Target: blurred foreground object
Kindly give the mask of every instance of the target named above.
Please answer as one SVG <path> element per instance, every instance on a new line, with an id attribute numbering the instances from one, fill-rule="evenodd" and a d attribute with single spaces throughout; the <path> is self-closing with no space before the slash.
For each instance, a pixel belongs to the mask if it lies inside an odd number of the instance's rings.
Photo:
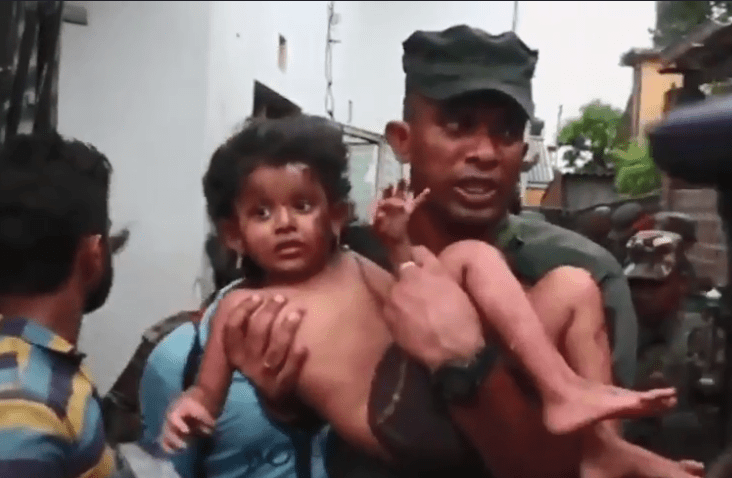
<path id="1" fill-rule="evenodd" d="M 730 229 L 732 225 L 732 96 L 717 97 L 672 111 L 664 120 L 651 130 L 649 137 L 652 156 L 660 168 L 672 177 L 679 178 L 696 185 L 714 186 L 718 193 L 718 209 L 726 235 L 727 255 L 730 261 Z M 729 444 L 732 433 L 732 372 L 728 359 L 732 351 L 732 318 L 730 311 L 729 276 L 726 285 L 722 290 L 722 300 L 717 304 L 706 308 L 705 313 L 710 316 L 710 330 L 724 337 L 724 347 L 716 354 L 723 363 L 720 384 L 721 392 L 716 400 L 719 410 L 720 433 L 719 440 L 722 446 Z M 714 345 L 715 340 L 705 340 L 706 347 Z M 732 271 L 732 267 L 728 267 L 728 274 Z"/>
<path id="2" fill-rule="evenodd" d="M 670 112 L 665 120 L 656 126 L 649 134 L 652 156 L 659 167 L 671 176 L 681 178 L 689 182 L 701 185 L 716 186 L 729 189 L 732 184 L 732 96 L 714 98 Z"/>

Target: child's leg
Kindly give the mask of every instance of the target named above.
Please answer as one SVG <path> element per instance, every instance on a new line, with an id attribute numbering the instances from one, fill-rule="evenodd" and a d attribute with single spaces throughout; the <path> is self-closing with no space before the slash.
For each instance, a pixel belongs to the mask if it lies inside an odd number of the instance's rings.
<path id="1" fill-rule="evenodd" d="M 462 241 L 449 246 L 440 256 L 441 261 L 463 285 L 476 303 L 485 325 L 494 331 L 519 360 L 537 387 L 543 399 L 546 427 L 556 433 L 566 433 L 583 427 L 601 419 L 632 415 L 643 415 L 663 410 L 674 404 L 675 391 L 671 389 L 646 393 L 634 392 L 598 383 L 593 383 L 581 378 L 572 370 L 551 341 L 518 280 L 512 274 L 499 251 L 485 243 L 477 241 Z"/>
<path id="2" fill-rule="evenodd" d="M 584 478 L 636 476 L 640 478 L 651 478 L 659 476 L 692 478 L 687 468 L 676 462 L 666 459 L 623 441 L 611 422 L 601 422 L 578 432 L 559 436 L 549 433 L 544 424 L 540 413 L 516 385 L 516 378 L 511 369 L 505 362 L 500 362 L 483 385 L 484 389 L 476 406 L 481 412 L 478 419 L 471 408 L 470 420 L 462 421 L 463 428 L 491 468 L 496 476 L 521 476 L 527 478 L 551 477 Z M 593 279 L 583 270 L 567 267 L 553 270 L 527 292 L 533 309 L 541 311 L 539 317 L 549 337 L 574 371 L 585 378 L 611 384 L 611 353 L 603 315 L 597 313 L 602 304 L 601 294 Z M 563 285 L 558 291 L 556 285 Z"/>
<path id="3" fill-rule="evenodd" d="M 526 293 L 534 310 L 537 311 L 549 335 L 558 338 L 557 348 L 568 364 L 578 375 L 592 381 L 608 384 L 613 384 L 612 369 L 612 359 L 601 291 L 588 272 L 581 269 L 570 267 L 560 267 L 549 272 Z M 604 351 L 599 357 L 597 349 Z"/>

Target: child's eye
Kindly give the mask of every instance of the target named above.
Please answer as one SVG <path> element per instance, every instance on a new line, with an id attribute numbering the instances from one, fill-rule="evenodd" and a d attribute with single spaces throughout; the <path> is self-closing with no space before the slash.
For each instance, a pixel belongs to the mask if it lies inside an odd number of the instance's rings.
<path id="1" fill-rule="evenodd" d="M 269 209 L 265 207 L 259 207 L 254 210 L 254 214 L 257 218 L 262 219 L 267 219 L 270 217 L 271 213 Z"/>
<path id="2" fill-rule="evenodd" d="M 295 209 L 300 212 L 305 213 L 306 213 L 311 211 L 313 206 L 312 206 L 311 202 L 310 202 L 306 200 L 300 200 L 295 203 Z"/>

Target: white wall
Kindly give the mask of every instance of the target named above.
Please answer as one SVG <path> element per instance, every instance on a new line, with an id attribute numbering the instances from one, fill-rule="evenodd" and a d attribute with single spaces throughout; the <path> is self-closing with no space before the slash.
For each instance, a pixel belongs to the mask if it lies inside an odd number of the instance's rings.
<path id="1" fill-rule="evenodd" d="M 202 221 L 204 204 L 201 192 L 200 169 L 203 148 L 207 74 L 209 10 L 207 2 L 82 2 L 88 11 L 88 26 L 63 24 L 59 92 L 59 129 L 61 133 L 92 143 L 109 158 L 115 168 L 111 198 L 111 218 L 117 226 L 130 225 L 131 236 L 128 246 L 115 260 L 115 281 L 107 306 L 85 319 L 79 347 L 90 355 L 89 363 L 102 392 L 108 388 L 130 356 L 146 326 L 184 308 L 194 306 L 193 281 L 199 268 L 203 237 Z"/>
<path id="2" fill-rule="evenodd" d="M 244 118 L 252 113 L 254 80 L 262 83 L 301 107 L 305 113 L 325 115 L 324 103 L 325 93 L 325 44 L 327 20 L 327 1 L 266 1 L 228 2 L 217 1 L 212 3 L 211 53 L 209 67 L 209 91 L 206 122 L 206 150 L 209 154 L 227 137 Z M 287 39 L 287 68 L 285 72 L 280 71 L 277 63 L 279 34 Z M 203 163 L 207 164 L 209 157 L 203 157 Z"/>

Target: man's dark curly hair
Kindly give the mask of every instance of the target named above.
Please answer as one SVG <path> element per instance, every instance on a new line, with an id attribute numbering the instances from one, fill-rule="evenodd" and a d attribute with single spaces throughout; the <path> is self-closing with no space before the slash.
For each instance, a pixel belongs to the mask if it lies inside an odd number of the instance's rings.
<path id="1" fill-rule="evenodd" d="M 314 171 L 324 188 L 330 202 L 346 201 L 351 188 L 347 173 L 348 169 L 348 150 L 344 142 L 342 130 L 329 120 L 318 116 L 299 115 L 276 119 L 253 119 L 215 151 L 202 182 L 207 203 L 207 212 L 215 225 L 221 220 L 233 217 L 234 203 L 244 182 L 255 169 L 261 166 L 279 167 L 295 162 L 304 164 Z"/>
<path id="2" fill-rule="evenodd" d="M 54 292 L 69 277 L 79 244 L 84 236 L 96 234 L 108 235 L 109 226 L 108 203 L 110 179 L 112 168 L 107 158 L 90 145 L 74 140 L 65 140 L 56 133 L 39 135 L 20 135 L 8 141 L 0 152 L 0 295 L 37 294 Z"/>

